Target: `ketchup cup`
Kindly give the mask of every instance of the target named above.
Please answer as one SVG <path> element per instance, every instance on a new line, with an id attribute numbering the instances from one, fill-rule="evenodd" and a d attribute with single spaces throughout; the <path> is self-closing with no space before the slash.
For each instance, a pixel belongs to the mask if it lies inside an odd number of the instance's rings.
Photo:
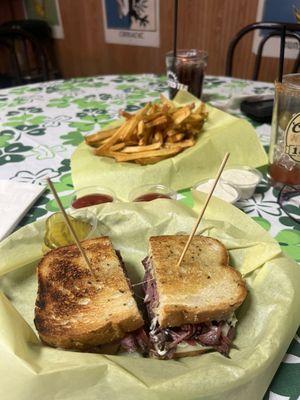
<path id="1" fill-rule="evenodd" d="M 129 193 L 129 202 L 135 202 L 152 201 L 156 199 L 166 199 L 177 200 L 177 193 L 170 188 L 166 186 L 158 184 L 151 184 L 147 185 L 143 185 L 135 188 Z"/>
<path id="2" fill-rule="evenodd" d="M 105 203 L 114 202 L 117 200 L 114 192 L 108 188 L 99 186 L 89 186 L 74 192 L 71 202 L 71 208 L 78 209 L 91 206 Z"/>

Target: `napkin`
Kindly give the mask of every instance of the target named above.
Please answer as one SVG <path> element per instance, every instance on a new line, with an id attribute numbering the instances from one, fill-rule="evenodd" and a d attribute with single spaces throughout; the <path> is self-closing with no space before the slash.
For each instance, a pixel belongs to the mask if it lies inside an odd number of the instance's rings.
<path id="1" fill-rule="evenodd" d="M 6 237 L 14 228 L 35 202 L 45 189 L 45 186 L 24 183 L 8 180 L 0 180 L 0 211 L 1 215 L 0 234 L 0 241 Z"/>

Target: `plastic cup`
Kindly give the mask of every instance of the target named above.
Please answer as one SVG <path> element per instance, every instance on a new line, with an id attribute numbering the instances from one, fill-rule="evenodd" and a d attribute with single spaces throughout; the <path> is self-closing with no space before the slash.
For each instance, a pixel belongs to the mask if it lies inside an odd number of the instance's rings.
<path id="1" fill-rule="evenodd" d="M 221 180 L 226 183 L 234 187 L 238 190 L 240 196 L 239 200 L 244 200 L 248 199 L 252 197 L 256 189 L 257 185 L 261 182 L 262 178 L 262 174 L 256 169 L 246 166 L 242 166 L 238 165 L 236 166 L 229 167 L 225 169 L 221 176 Z"/>
<path id="2" fill-rule="evenodd" d="M 220 199 L 232 204 L 236 203 L 239 199 L 240 198 L 239 193 L 239 192 L 236 188 L 231 185 L 220 180 L 217 185 L 214 191 L 213 196 L 220 198 Z M 212 187 L 215 180 L 213 179 L 206 179 L 200 181 L 191 188 L 194 190 L 199 191 L 205 193 L 209 193 Z"/>
<path id="3" fill-rule="evenodd" d="M 170 188 L 166 186 L 159 184 L 150 184 L 148 185 L 144 185 L 134 188 L 129 194 L 129 202 L 133 202 L 152 201 L 156 199 L 162 199 L 177 200 L 177 193 Z"/>
<path id="4" fill-rule="evenodd" d="M 72 235 L 67 225 L 61 212 L 58 212 L 51 215 L 47 218 L 45 223 L 46 227 L 45 231 L 43 247 L 42 249 L 44 253 L 57 248 L 75 243 Z M 95 233 L 97 226 L 97 219 L 95 214 L 85 207 L 84 209 L 70 210 L 68 214 L 71 223 L 80 241 L 91 238 Z"/>
<path id="5" fill-rule="evenodd" d="M 104 203 L 113 202 L 117 201 L 115 193 L 110 189 L 105 187 L 99 186 L 90 186 L 77 190 L 79 191 L 74 191 L 71 202 L 71 209 L 78 209 Z"/>

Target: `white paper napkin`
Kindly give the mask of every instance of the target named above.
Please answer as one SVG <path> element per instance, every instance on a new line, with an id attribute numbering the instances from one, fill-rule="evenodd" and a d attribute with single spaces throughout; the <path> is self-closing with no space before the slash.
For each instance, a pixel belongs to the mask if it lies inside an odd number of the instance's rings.
<path id="1" fill-rule="evenodd" d="M 8 180 L 0 180 L 0 241 L 6 237 L 16 226 L 46 188 L 45 186 L 24 183 Z"/>

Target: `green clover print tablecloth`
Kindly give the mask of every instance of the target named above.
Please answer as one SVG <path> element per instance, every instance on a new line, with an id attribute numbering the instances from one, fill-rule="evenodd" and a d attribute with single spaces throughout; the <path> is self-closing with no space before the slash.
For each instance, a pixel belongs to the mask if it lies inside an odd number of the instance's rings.
<path id="1" fill-rule="evenodd" d="M 121 75 L 84 78 L 49 82 L 3 90 L 0 91 L 0 179 L 8 179 L 30 183 L 42 183 L 47 175 L 53 180 L 65 206 L 69 205 L 72 183 L 70 171 L 70 157 L 76 147 L 83 139 L 84 135 L 100 128 L 113 119 L 117 118 L 119 109 L 134 111 L 140 107 L 147 101 L 157 98 L 158 93 L 167 91 L 165 78 L 152 75 Z M 237 206 L 254 219 L 276 238 L 285 252 L 296 261 L 300 262 L 300 239 L 299 224 L 287 216 L 277 203 L 277 191 L 269 186 L 265 176 L 252 199 L 238 202 Z M 273 94 L 273 85 L 264 83 L 217 77 L 206 77 L 204 88 L 205 100 L 238 116 L 242 116 L 239 110 L 238 103 L 242 95 Z M 296 335 L 264 399 L 277 400 L 287 399 L 296 400 L 300 394 L 300 337 Z M 24 225 L 57 209 L 52 197 L 47 190 L 21 222 L 19 226 Z M 264 146 L 269 144 L 270 126 L 256 124 L 257 133 Z M 192 199 L 189 190 L 181 192 L 182 201 L 192 206 Z M 291 211 L 299 216 L 299 209 Z"/>

